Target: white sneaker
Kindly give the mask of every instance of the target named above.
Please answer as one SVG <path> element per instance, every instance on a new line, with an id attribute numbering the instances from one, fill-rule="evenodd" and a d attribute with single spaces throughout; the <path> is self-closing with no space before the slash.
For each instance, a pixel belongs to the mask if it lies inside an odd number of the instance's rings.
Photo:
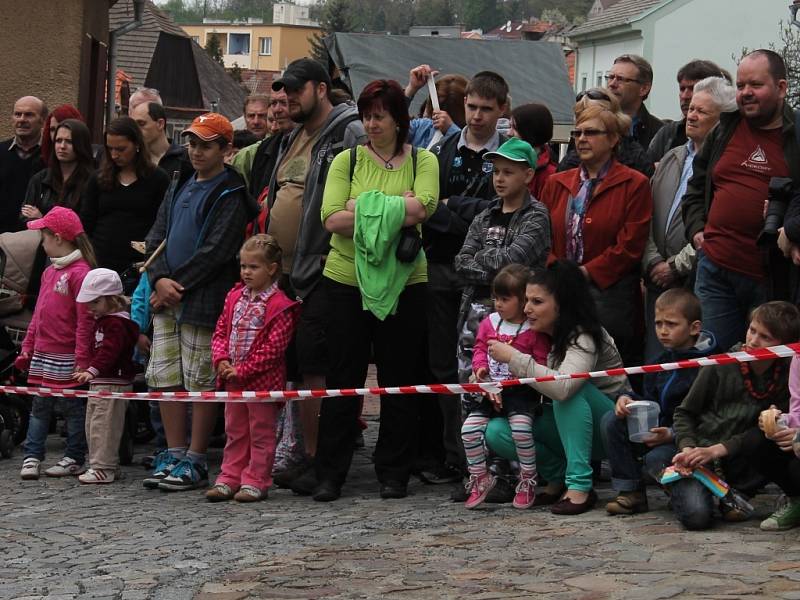
<path id="1" fill-rule="evenodd" d="M 28 457 L 24 459 L 20 475 L 22 480 L 35 480 L 39 479 L 40 475 L 41 461 L 33 457 Z"/>
<path id="2" fill-rule="evenodd" d="M 79 482 L 83 484 L 104 484 L 113 483 L 116 478 L 116 471 L 112 469 L 97 469 L 89 468 L 86 472 L 78 476 Z"/>
<path id="3" fill-rule="evenodd" d="M 52 477 L 74 476 L 83 473 L 86 469 L 84 465 L 80 465 L 73 459 L 69 457 L 63 457 L 60 461 L 51 467 L 45 470 L 45 475 Z"/>

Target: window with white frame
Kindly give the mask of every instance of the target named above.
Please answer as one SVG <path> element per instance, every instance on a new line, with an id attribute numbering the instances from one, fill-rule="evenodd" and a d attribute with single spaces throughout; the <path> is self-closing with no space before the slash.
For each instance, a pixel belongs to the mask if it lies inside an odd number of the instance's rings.
<path id="1" fill-rule="evenodd" d="M 230 33 L 228 36 L 228 55 L 246 55 L 250 54 L 250 34 L 238 33 Z"/>
<path id="2" fill-rule="evenodd" d="M 263 56 L 270 55 L 272 54 L 272 37 L 259 37 L 259 54 Z"/>
<path id="3" fill-rule="evenodd" d="M 597 71 L 596 74 L 596 84 L 595 82 L 596 87 L 603 87 L 603 83 L 604 73 L 601 71 Z"/>

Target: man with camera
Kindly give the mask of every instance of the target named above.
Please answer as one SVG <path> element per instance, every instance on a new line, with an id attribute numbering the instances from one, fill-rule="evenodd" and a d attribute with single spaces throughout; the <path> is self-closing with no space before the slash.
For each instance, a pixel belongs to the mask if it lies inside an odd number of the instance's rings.
<path id="1" fill-rule="evenodd" d="M 795 130 L 795 115 L 785 101 L 787 91 L 786 68 L 781 56 L 770 50 L 759 49 L 743 57 L 737 72 L 737 101 L 739 112 L 722 114 L 718 127 L 710 133 L 693 166 L 693 174 L 681 203 L 687 237 L 699 252 L 695 292 L 704 306 L 704 326 L 715 334 L 720 347 L 726 348 L 743 339 L 749 310 L 776 296 L 772 280 L 786 279 L 785 271 L 767 261 L 781 259 L 770 242 L 769 247 L 757 244 L 765 227 L 775 230 L 782 222 L 776 203 L 786 203 L 779 194 L 769 191 L 780 189 L 771 178 L 788 177 L 800 185 L 800 147 Z M 769 197 L 770 205 L 765 214 L 772 216 L 765 221 L 764 203 Z"/>

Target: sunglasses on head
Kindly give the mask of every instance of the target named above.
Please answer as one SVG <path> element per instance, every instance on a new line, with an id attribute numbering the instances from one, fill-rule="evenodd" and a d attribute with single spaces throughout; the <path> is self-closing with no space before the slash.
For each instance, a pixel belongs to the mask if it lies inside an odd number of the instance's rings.
<path id="1" fill-rule="evenodd" d="M 598 100 L 602 101 L 611 102 L 611 101 L 607 94 L 600 90 L 594 89 L 591 89 L 580 92 L 576 97 L 576 102 L 580 102 L 584 97 L 586 97 L 591 100 Z"/>

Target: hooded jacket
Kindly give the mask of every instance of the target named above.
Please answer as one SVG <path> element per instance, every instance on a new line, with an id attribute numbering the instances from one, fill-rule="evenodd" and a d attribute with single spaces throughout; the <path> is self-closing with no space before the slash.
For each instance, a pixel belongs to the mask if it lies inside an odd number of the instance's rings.
<path id="1" fill-rule="evenodd" d="M 675 408 L 680 405 L 687 394 L 698 374 L 700 369 L 677 369 L 670 371 L 663 371 L 644 374 L 644 392 L 641 396 L 629 391 L 620 393 L 637 399 L 650 400 L 658 403 L 660 407 L 659 425 L 665 427 L 672 427 Z M 712 332 L 703 330 L 700 334 L 696 342 L 692 348 L 685 350 L 667 350 L 661 354 L 654 360 L 654 364 L 670 363 L 709 356 L 721 351 Z"/>
<path id="2" fill-rule="evenodd" d="M 127 312 L 118 312 L 100 317 L 95 320 L 89 365 L 86 370 L 93 374 L 94 378 L 90 383 L 97 384 L 125 385 L 132 383 L 135 373 L 132 357 L 139 334 L 139 326 L 133 322 Z"/>
<path id="3" fill-rule="evenodd" d="M 151 284 L 154 289 L 157 281 L 164 277 L 175 280 L 185 288 L 181 302 L 182 308 L 179 322 L 212 329 L 215 325 L 224 303 L 225 295 L 239 278 L 238 252 L 243 242 L 246 223 L 257 215 L 258 210 L 254 200 L 248 194 L 242 178 L 233 168 L 225 166 L 227 177 L 209 194 L 202 209 L 203 224 L 192 255 L 186 262 L 171 270 L 166 260 L 166 252 L 162 252 L 147 269 Z M 178 196 L 176 187 L 171 185 L 159 209 L 156 220 L 146 239 L 146 247 L 149 255 L 169 236 L 173 206 Z"/>
<path id="4" fill-rule="evenodd" d="M 299 315 L 299 302 L 291 300 L 278 288 L 267 301 L 263 327 L 259 330 L 244 360 L 235 364 L 237 375 L 235 382 L 236 389 L 253 391 L 264 390 L 282 390 L 286 382 L 286 349 L 291 338 Z M 217 322 L 212 339 L 212 364 L 216 367 L 223 360 L 231 361 L 229 346 L 233 315 L 236 304 L 246 289 L 240 281 L 226 296 L 223 310 Z M 223 388 L 225 383 L 218 381 L 218 387 Z"/>
<path id="5" fill-rule="evenodd" d="M 338 153 L 361 143 L 366 140 L 363 124 L 358 119 L 358 109 L 351 103 L 343 103 L 333 107 L 311 152 L 312 159 L 306 175 L 301 221 L 298 234 L 290 278 L 291 283 L 297 296 L 302 299 L 306 298 L 321 279 L 325 259 L 329 250 L 331 234 L 324 229 L 320 218 L 323 194 L 328 170 L 333 159 Z M 288 135 L 283 136 L 275 165 L 279 165 L 302 129 L 298 127 Z M 277 167 L 271 174 L 267 205 L 271 211 L 275 201 L 277 189 L 276 183 Z"/>

